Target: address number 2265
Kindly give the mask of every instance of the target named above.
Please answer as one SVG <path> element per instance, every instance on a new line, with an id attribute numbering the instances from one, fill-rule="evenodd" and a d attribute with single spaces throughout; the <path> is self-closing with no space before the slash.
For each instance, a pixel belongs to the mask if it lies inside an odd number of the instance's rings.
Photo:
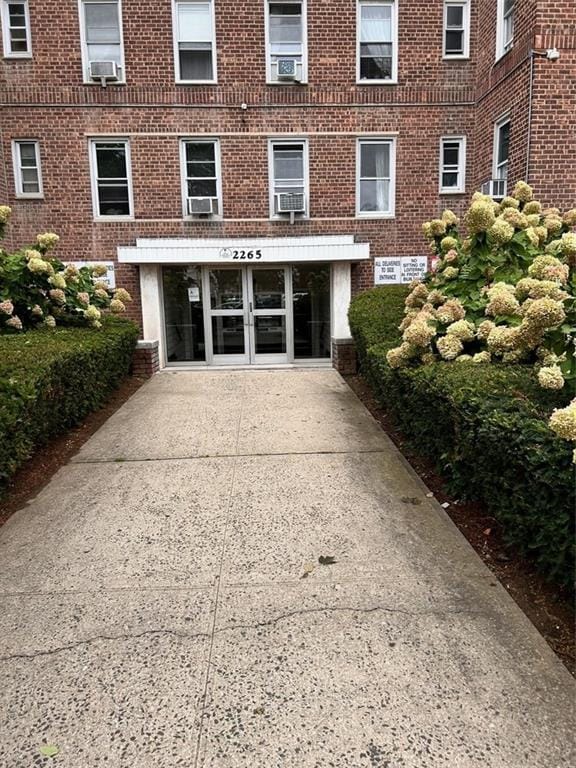
<path id="1" fill-rule="evenodd" d="M 255 250 L 232 250 L 232 256 L 233 260 L 258 260 L 262 258 L 262 251 L 259 249 Z"/>

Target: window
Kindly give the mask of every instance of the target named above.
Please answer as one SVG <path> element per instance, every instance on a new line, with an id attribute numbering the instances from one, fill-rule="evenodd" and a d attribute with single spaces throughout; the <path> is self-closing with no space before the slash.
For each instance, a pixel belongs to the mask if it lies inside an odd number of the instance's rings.
<path id="1" fill-rule="evenodd" d="M 284 82 L 294 81 L 305 82 L 307 78 L 306 51 L 306 3 L 299 0 L 278 3 L 267 0 L 266 4 L 267 58 L 267 82 Z"/>
<path id="2" fill-rule="evenodd" d="M 499 58 L 512 48 L 513 44 L 514 30 L 514 18 L 515 0 L 498 0 L 497 11 L 497 33 L 496 58 Z"/>
<path id="3" fill-rule="evenodd" d="M 466 141 L 465 137 L 444 137 L 441 139 L 440 176 L 440 193 L 462 193 L 465 191 Z"/>
<path id="4" fill-rule="evenodd" d="M 357 78 L 359 82 L 394 83 L 397 78 L 397 40 L 396 9 L 395 2 L 368 2 L 360 1 L 358 5 L 357 29 L 358 33 L 358 49 Z"/>
<path id="5" fill-rule="evenodd" d="M 124 82 L 124 60 L 121 17 L 121 8 L 119 0 L 81 0 L 81 27 L 84 82 L 94 82 L 90 74 L 90 62 L 114 62 L 118 69 L 118 81 Z"/>
<path id="6" fill-rule="evenodd" d="M 6 0 L 2 0 L 2 38 L 4 46 L 4 56 L 7 58 L 16 58 L 23 59 L 32 57 L 32 47 L 30 31 L 30 14 L 28 8 L 28 1 L 21 3 L 11 3 Z"/>
<path id="7" fill-rule="evenodd" d="M 43 198 L 43 192 L 40 161 L 40 157 L 39 142 L 35 140 L 18 140 L 13 142 L 13 152 L 15 187 L 16 196 L 20 198 Z"/>
<path id="8" fill-rule="evenodd" d="M 445 0 L 444 5 L 444 33 L 443 54 L 445 58 L 469 58 L 469 31 L 470 27 L 469 18 L 470 6 L 468 0 Z"/>
<path id="9" fill-rule="evenodd" d="M 390 217 L 394 216 L 395 180 L 395 144 L 393 139 L 363 139 L 358 141 L 357 152 L 357 193 L 356 216 L 361 217 Z"/>
<path id="10" fill-rule="evenodd" d="M 91 142 L 91 167 L 94 205 L 94 212 L 96 217 L 111 217 L 132 218 L 133 212 L 129 141 L 122 139 L 112 139 L 108 140 L 95 140 Z"/>
<path id="11" fill-rule="evenodd" d="M 270 209 L 272 217 L 279 217 L 290 213 L 289 209 L 293 209 L 294 214 L 308 216 L 308 142 L 301 140 L 287 139 L 285 140 L 272 140 L 269 147 L 270 167 Z"/>
<path id="12" fill-rule="evenodd" d="M 221 216 L 222 206 L 219 141 L 213 140 L 204 140 L 186 139 L 181 142 L 182 181 L 184 212 L 184 216 L 193 215 L 187 202 L 191 199 L 206 203 L 206 198 L 210 198 L 211 202 L 208 213 Z"/>
<path id="13" fill-rule="evenodd" d="M 214 5 L 213 0 L 209 0 L 202 2 L 186 2 L 179 0 L 174 1 L 174 33 L 176 81 L 183 83 L 216 83 L 216 55 Z"/>
<path id="14" fill-rule="evenodd" d="M 509 155 L 510 133 L 510 122 L 509 118 L 504 118 L 495 123 L 494 153 L 493 160 L 493 174 L 492 195 L 497 198 L 504 197 L 507 192 L 507 186 Z"/>

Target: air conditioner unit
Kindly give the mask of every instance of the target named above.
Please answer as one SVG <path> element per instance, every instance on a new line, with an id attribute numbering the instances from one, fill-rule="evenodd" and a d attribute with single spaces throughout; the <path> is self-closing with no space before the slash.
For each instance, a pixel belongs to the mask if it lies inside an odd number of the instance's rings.
<path id="1" fill-rule="evenodd" d="M 290 58 L 279 58 L 277 61 L 277 76 L 279 80 L 297 80 L 297 63 L 296 59 Z"/>
<path id="2" fill-rule="evenodd" d="M 90 77 L 94 80 L 100 80 L 104 82 L 108 81 L 116 81 L 119 79 L 117 63 L 113 61 L 91 61 L 89 64 Z"/>
<path id="3" fill-rule="evenodd" d="M 187 200 L 187 213 L 192 216 L 205 215 L 212 215 L 218 212 L 218 202 L 217 198 L 209 197 L 189 197 Z"/>
<path id="4" fill-rule="evenodd" d="M 305 213 L 305 194 L 300 192 L 296 193 L 289 193 L 279 193 L 276 195 L 277 205 L 277 213 Z"/>
<path id="5" fill-rule="evenodd" d="M 507 193 L 507 179 L 491 179 L 481 184 L 481 189 L 482 193 L 490 196 L 496 200 L 502 199 Z"/>

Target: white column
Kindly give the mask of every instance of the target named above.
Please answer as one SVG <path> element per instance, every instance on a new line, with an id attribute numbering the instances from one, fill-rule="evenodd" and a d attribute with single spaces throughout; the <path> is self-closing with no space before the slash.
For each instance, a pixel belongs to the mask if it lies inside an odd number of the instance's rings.
<path id="1" fill-rule="evenodd" d="M 163 319 L 161 295 L 160 267 L 155 264 L 139 264 L 143 325 L 143 333 L 145 341 L 159 341 L 159 356 L 161 368 L 165 366 L 165 356 L 163 326 Z"/>
<path id="2" fill-rule="evenodd" d="M 332 339 L 351 339 L 351 333 L 348 321 L 348 311 L 351 299 L 351 266 L 350 262 L 332 262 Z"/>

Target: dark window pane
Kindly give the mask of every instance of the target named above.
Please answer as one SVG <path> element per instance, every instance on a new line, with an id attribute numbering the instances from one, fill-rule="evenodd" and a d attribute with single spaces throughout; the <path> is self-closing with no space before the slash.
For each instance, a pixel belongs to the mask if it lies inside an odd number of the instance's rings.
<path id="1" fill-rule="evenodd" d="M 245 354 L 244 320 L 242 316 L 212 316 L 212 331 L 213 351 L 214 355 Z"/>
<path id="2" fill-rule="evenodd" d="M 463 31 L 452 31 L 448 30 L 446 33 L 446 53 L 461 54 L 463 53 Z"/>
<path id="3" fill-rule="evenodd" d="M 444 144 L 444 150 L 443 165 L 458 165 L 459 159 L 459 145 L 451 144 Z"/>
<path id="4" fill-rule="evenodd" d="M 166 333 L 166 350 L 168 362 L 205 361 L 205 345 L 201 271 L 199 267 L 188 266 L 184 267 L 163 267 L 164 316 Z"/>
<path id="5" fill-rule="evenodd" d="M 184 50 L 180 49 L 180 79 L 185 80 L 213 80 L 212 55 L 211 50 Z"/>
<path id="6" fill-rule="evenodd" d="M 22 192 L 25 194 L 37 194 L 41 191 L 39 185 L 37 181 L 33 182 L 24 182 L 23 180 L 22 187 Z"/>
<path id="7" fill-rule="evenodd" d="M 361 56 L 360 71 L 360 79 L 391 79 L 392 75 L 392 58 L 373 58 Z"/>
<path id="8" fill-rule="evenodd" d="M 373 143 L 365 143 L 361 145 L 361 168 L 360 173 L 361 177 L 382 178 L 388 178 L 390 175 L 389 156 L 389 145 Z"/>
<path id="9" fill-rule="evenodd" d="M 188 162 L 199 161 L 208 161 L 213 162 L 215 159 L 215 149 L 213 143 L 203 142 L 199 142 L 195 143 L 191 142 L 186 142 L 186 158 Z"/>
<path id="10" fill-rule="evenodd" d="M 499 128 L 499 134 L 498 157 L 498 163 L 504 162 L 508 159 L 509 151 L 510 129 L 510 123 L 507 123 Z"/>
<path id="11" fill-rule="evenodd" d="M 187 175 L 192 178 L 197 177 L 203 178 L 204 177 L 209 177 L 214 178 L 216 174 L 215 171 L 215 163 L 204 163 L 187 163 Z"/>
<path id="12" fill-rule="evenodd" d="M 188 180 L 188 197 L 216 197 L 217 193 L 216 180 L 207 180 L 195 179 L 193 180 Z"/>
<path id="13" fill-rule="evenodd" d="M 449 5 L 447 8 L 447 27 L 462 27 L 463 23 L 463 7 L 461 6 Z"/>
<path id="14" fill-rule="evenodd" d="M 100 214 L 102 216 L 115 216 L 130 215 L 130 208 L 128 190 L 127 185 L 120 185 L 116 186 L 106 185 L 99 185 L 98 191 Z"/>
<path id="15" fill-rule="evenodd" d="M 126 153 L 124 145 L 117 147 L 103 147 L 97 146 L 97 173 L 99 178 L 127 178 Z"/>
<path id="16" fill-rule="evenodd" d="M 28 45 L 26 40 L 17 40 L 11 39 L 11 47 L 12 53 L 26 53 L 28 50 Z"/>
<path id="17" fill-rule="evenodd" d="M 301 4 L 299 3 L 284 4 L 278 3 L 270 3 L 270 15 L 301 15 Z"/>
<path id="18" fill-rule="evenodd" d="M 22 166 L 36 166 L 36 148 L 35 144 L 31 143 L 19 143 L 21 162 Z"/>
<path id="19" fill-rule="evenodd" d="M 24 184 L 33 183 L 31 184 L 37 185 L 38 181 L 38 170 L 35 168 L 23 168 L 21 171 L 22 179 Z"/>
<path id="20" fill-rule="evenodd" d="M 446 172 L 442 174 L 442 188 L 452 188 L 458 186 L 458 172 Z"/>
<path id="21" fill-rule="evenodd" d="M 329 265 L 299 265 L 292 268 L 293 291 L 294 346 L 295 359 L 313 358 L 329 358 L 331 353 L 330 346 L 330 269 Z"/>

